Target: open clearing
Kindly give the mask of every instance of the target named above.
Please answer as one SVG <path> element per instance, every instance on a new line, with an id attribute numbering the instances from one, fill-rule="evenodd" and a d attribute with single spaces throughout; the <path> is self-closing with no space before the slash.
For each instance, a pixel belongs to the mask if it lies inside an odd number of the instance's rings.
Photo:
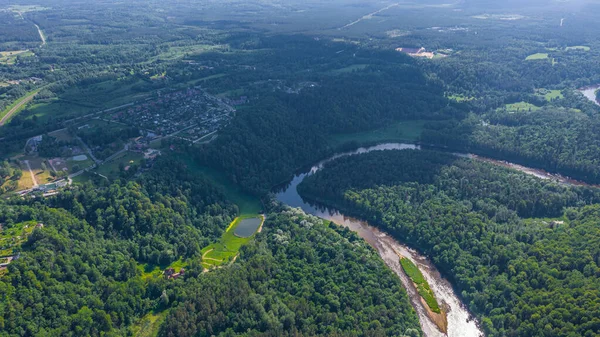
<path id="1" fill-rule="evenodd" d="M 35 55 L 34 53 L 28 50 L 19 50 L 15 51 L 4 51 L 0 52 L 0 64 L 10 65 L 14 65 L 16 63 L 17 57 L 30 57 Z"/>
<path id="2" fill-rule="evenodd" d="M 544 60 L 549 58 L 549 54 L 547 53 L 535 53 L 537 54 L 533 54 L 526 57 L 526 60 Z"/>
<path id="3" fill-rule="evenodd" d="M 126 151 L 120 155 L 113 159 L 100 165 L 96 171 L 97 173 L 113 178 L 117 178 L 120 173 L 120 164 L 123 164 L 123 167 L 129 166 L 135 164 L 139 164 L 143 158 L 143 154 Z"/>
<path id="4" fill-rule="evenodd" d="M 237 185 L 230 181 L 222 172 L 205 166 L 201 166 L 189 158 L 182 158 L 190 170 L 200 173 L 207 177 L 214 185 L 221 189 L 227 199 L 238 206 L 240 214 L 258 214 L 262 208 L 262 204 L 259 198 L 244 191 Z"/>
<path id="5" fill-rule="evenodd" d="M 0 126 L 4 125 L 7 122 L 19 112 L 24 109 L 29 102 L 34 98 L 41 89 L 37 89 L 29 93 L 22 97 L 17 100 L 3 111 L 0 115 Z"/>
<path id="6" fill-rule="evenodd" d="M 561 90 L 552 90 L 542 89 L 538 89 L 537 88 L 536 93 L 542 96 L 549 102 L 550 102 L 556 99 L 560 99 L 564 98 L 563 94 L 562 94 Z"/>
<path id="7" fill-rule="evenodd" d="M 467 102 L 472 100 L 476 98 L 475 97 L 471 97 L 458 94 L 454 94 L 446 96 L 449 99 L 460 103 L 465 102 Z"/>
<path id="8" fill-rule="evenodd" d="M 350 73 L 354 71 L 359 71 L 364 69 L 368 67 L 370 65 L 368 64 L 355 64 L 343 68 L 332 70 L 331 69 L 331 73 L 335 74 L 339 74 Z"/>
<path id="9" fill-rule="evenodd" d="M 157 313 L 149 313 L 141 318 L 138 322 L 132 325 L 130 329 L 133 336 L 140 337 L 155 337 L 158 335 L 160 326 L 167 316 L 168 310 Z"/>
<path id="10" fill-rule="evenodd" d="M 14 254 L 14 249 L 18 249 L 21 244 L 26 241 L 28 235 L 32 233 L 37 223 L 36 221 L 28 221 L 15 224 L 9 228 L 5 228 L 0 231 L 0 256 L 9 256 Z"/>
<path id="11" fill-rule="evenodd" d="M 516 102 L 518 103 L 506 104 L 504 108 L 504 110 L 510 113 L 521 112 L 531 112 L 536 111 L 540 109 L 541 108 L 530 103 L 524 102 Z"/>
<path id="12" fill-rule="evenodd" d="M 253 219 L 260 219 L 260 226 L 265 221 L 264 216 L 247 214 L 237 217 L 229 226 L 218 242 L 205 247 L 202 251 L 202 264 L 205 269 L 210 269 L 232 262 L 242 246 L 248 243 L 253 237 L 256 232 L 256 229 L 249 237 L 240 237 L 235 235 L 236 229 L 244 220 Z"/>
<path id="13" fill-rule="evenodd" d="M 576 50 L 580 51 L 584 51 L 586 52 L 591 50 L 591 48 L 587 46 L 570 46 L 565 48 L 566 51 Z"/>
<path id="14" fill-rule="evenodd" d="M 329 141 L 332 146 L 337 146 L 351 142 L 357 142 L 360 144 L 370 144 L 378 142 L 410 142 L 418 140 L 421 134 L 426 121 L 420 120 L 414 120 L 412 121 L 405 121 L 397 122 L 383 128 L 370 131 L 347 134 L 339 134 L 331 135 Z"/>

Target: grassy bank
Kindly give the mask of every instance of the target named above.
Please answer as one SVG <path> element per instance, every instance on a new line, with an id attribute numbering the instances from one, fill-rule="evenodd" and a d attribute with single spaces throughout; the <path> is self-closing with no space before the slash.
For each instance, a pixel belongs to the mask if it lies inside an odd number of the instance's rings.
<path id="1" fill-rule="evenodd" d="M 214 268 L 231 262 L 237 255 L 241 247 L 253 239 L 254 235 L 246 238 L 239 237 L 234 234 L 235 229 L 242 220 L 252 218 L 258 217 L 258 214 L 246 214 L 238 217 L 231 223 L 219 241 L 208 246 L 202 250 L 202 265 L 207 269 Z"/>
<path id="2" fill-rule="evenodd" d="M 400 258 L 400 262 L 404 271 L 409 277 L 416 286 L 419 294 L 425 301 L 431 310 L 435 313 L 441 314 L 441 311 L 439 305 L 429 285 L 425 279 L 423 275 L 418 268 L 413 262 L 406 258 Z"/>

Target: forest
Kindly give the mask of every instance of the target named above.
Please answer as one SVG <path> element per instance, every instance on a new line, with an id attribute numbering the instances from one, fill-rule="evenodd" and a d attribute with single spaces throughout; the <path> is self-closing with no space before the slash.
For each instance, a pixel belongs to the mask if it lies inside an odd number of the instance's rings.
<path id="1" fill-rule="evenodd" d="M 600 233 L 597 226 L 599 192 L 594 188 L 566 186 L 493 165 L 433 151 L 406 151 L 380 151 L 339 159 L 326 165 L 325 169 L 307 178 L 299 187 L 300 194 L 313 200 L 336 206 L 381 227 L 399 239 L 412 245 L 431 257 L 436 266 L 453 281 L 471 310 L 481 319 L 482 326 L 489 336 L 536 336 L 540 334 L 562 336 L 595 336 L 600 326 L 600 321 L 596 314 L 600 308 L 600 297 L 598 293 L 600 270 Z"/>
<path id="2" fill-rule="evenodd" d="M 5 229 L 27 221 L 43 223 L 42 228 L 36 228 L 19 250 L 22 257 L 10 264 L 7 273 L 1 277 L 0 336 L 124 336 L 140 318 L 151 312 L 166 316 L 161 336 L 200 336 L 245 334 L 279 336 L 290 335 L 387 336 L 421 336 L 418 320 L 399 281 L 370 247 L 353 233 L 300 212 L 277 205 L 272 205 L 265 232 L 242 250 L 239 264 L 210 273 L 203 273 L 199 251 L 221 233 L 237 211 L 207 180 L 170 163 L 162 162 L 154 170 L 135 181 L 119 182 L 104 186 L 83 185 L 75 187 L 57 197 L 31 203 L 18 200 L 0 201 L 0 221 Z M 145 271 L 151 266 L 165 267 L 179 260 L 186 261 L 186 277 L 175 280 L 148 276 Z"/>
<path id="3" fill-rule="evenodd" d="M 11 263 L 0 269 L 0 336 L 421 336 L 426 334 L 399 278 L 358 234 L 273 201 L 274 186 L 287 183 L 296 173 L 337 152 L 387 140 L 386 129 L 400 125 L 393 135 L 439 151 L 385 151 L 335 160 L 298 187 L 305 198 L 336 207 L 373 224 L 427 255 L 453 286 L 488 336 L 598 336 L 600 332 L 600 231 L 600 189 L 590 186 L 570 186 L 454 155 L 449 152 L 471 153 L 540 169 L 600 185 L 600 107 L 580 93 L 580 89 L 600 84 L 600 44 L 597 38 L 600 4 L 575 1 L 460 1 L 426 0 L 415 2 L 270 0 L 177 1 L 139 0 L 128 1 L 16 0 L 0 5 L 0 117 L 12 114 L 0 128 L 0 263 Z M 197 89 L 230 109 L 231 118 L 198 142 L 186 140 L 183 130 L 170 134 L 117 119 L 124 107 L 142 111 L 170 93 Z M 218 242 L 236 217 L 248 215 L 246 202 L 265 217 L 264 230 L 253 237 L 229 266 L 209 271 L 203 269 L 203 249 Z M 80 146 L 82 141 L 102 161 L 124 148 L 124 156 L 84 172 L 65 148 Z M 63 178 L 67 185 L 45 195 L 41 190 L 23 197 L 23 179 L 42 186 L 47 175 Z M 197 106 L 205 124 L 216 123 L 212 103 Z M 424 49 L 427 57 L 411 57 L 397 48 Z M 50 168 L 49 159 L 62 157 L 67 170 Z M 29 139 L 43 136 L 35 152 L 26 150 Z M 149 148 L 162 154 L 156 159 L 141 159 Z M 33 162 L 42 164 L 42 173 L 27 168 Z M 147 122 L 161 114 L 139 113 Z M 11 111 L 25 97 L 32 101 Z M 179 278 L 162 275 L 172 268 Z M 368 141 L 355 135 L 374 134 Z"/>

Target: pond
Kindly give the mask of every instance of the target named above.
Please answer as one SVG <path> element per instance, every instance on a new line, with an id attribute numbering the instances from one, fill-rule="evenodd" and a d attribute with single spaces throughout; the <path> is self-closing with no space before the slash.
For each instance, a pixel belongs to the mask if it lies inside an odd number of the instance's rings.
<path id="1" fill-rule="evenodd" d="M 238 237 L 247 238 L 253 235 L 258 229 L 262 222 L 262 218 L 248 218 L 246 219 L 242 219 L 236 227 L 234 231 L 234 235 Z"/>

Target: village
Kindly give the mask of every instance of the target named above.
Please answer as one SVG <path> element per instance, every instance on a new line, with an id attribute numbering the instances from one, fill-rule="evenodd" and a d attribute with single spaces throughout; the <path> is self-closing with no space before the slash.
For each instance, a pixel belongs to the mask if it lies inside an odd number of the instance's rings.
<path id="1" fill-rule="evenodd" d="M 103 116 L 105 120 L 138 127 L 147 131 L 153 137 L 177 136 L 182 139 L 195 142 L 215 132 L 229 122 L 235 113 L 235 108 L 231 105 L 239 105 L 247 102 L 247 98 L 241 97 L 235 100 L 231 100 L 211 95 L 197 87 L 181 91 L 169 93 L 159 93 L 157 98 Z"/>
<path id="2" fill-rule="evenodd" d="M 191 144 L 206 143 L 215 140 L 217 131 L 229 123 L 235 114 L 234 106 L 247 103 L 248 99 L 244 96 L 232 99 L 213 96 L 198 87 L 172 92 L 157 92 L 156 97 L 90 116 L 85 120 L 80 120 L 66 128 L 29 138 L 26 142 L 22 154 L 13 158 L 13 166 L 21 170 L 22 174 L 12 190 L 22 197 L 28 195 L 46 197 L 55 195 L 73 182 L 88 179 L 93 176 L 108 180 L 119 178 L 130 178 L 150 168 L 156 159 L 165 151 L 175 150 L 173 145 L 164 147 L 162 141 L 170 138 L 186 141 Z"/>

